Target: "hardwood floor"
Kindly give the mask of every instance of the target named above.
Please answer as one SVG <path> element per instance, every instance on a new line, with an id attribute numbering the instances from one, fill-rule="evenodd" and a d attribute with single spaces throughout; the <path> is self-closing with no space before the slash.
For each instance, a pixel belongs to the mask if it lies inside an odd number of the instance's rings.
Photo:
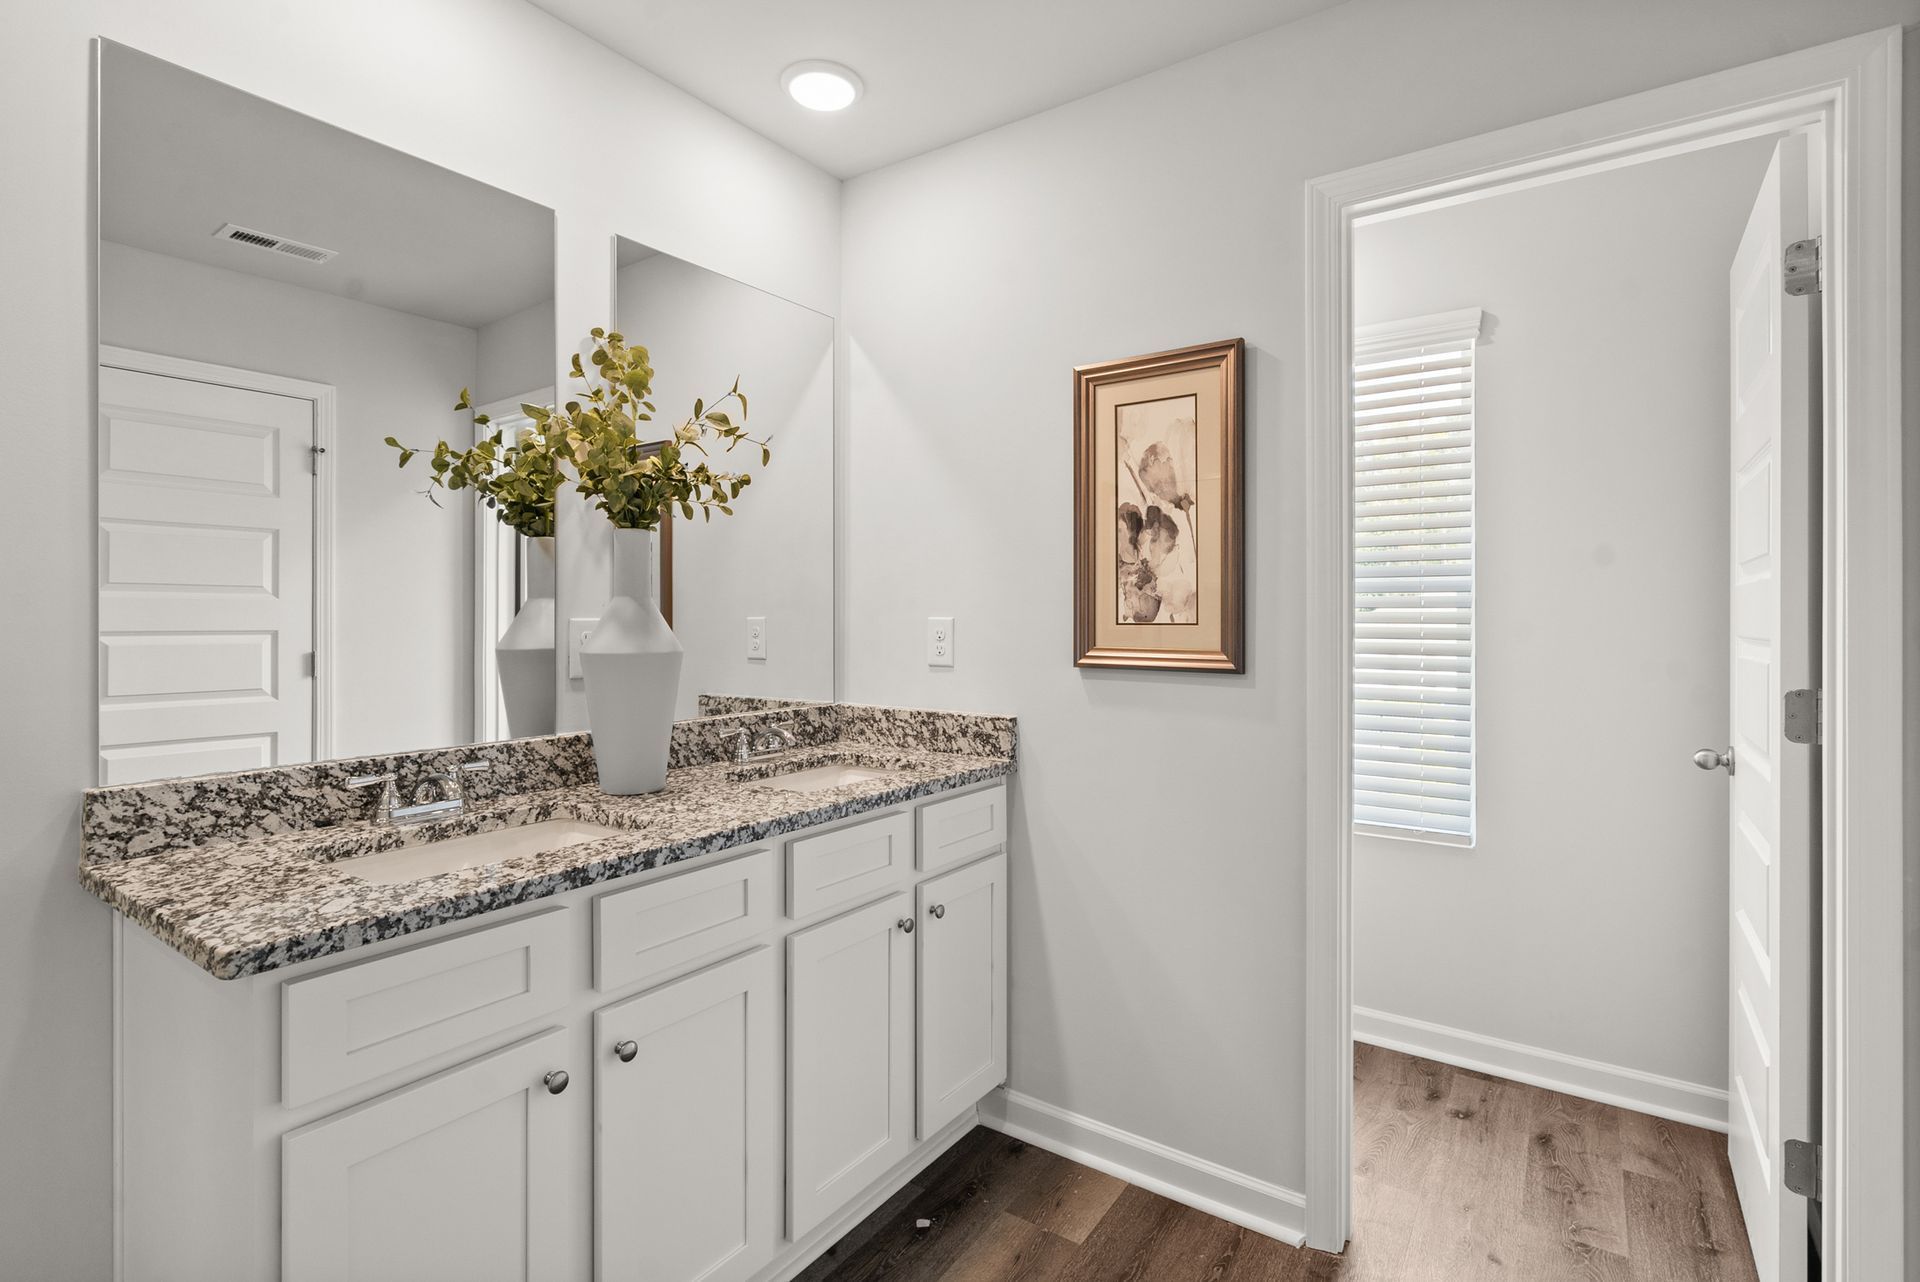
<path id="1" fill-rule="evenodd" d="M 1573 1282 L 1752 1282 L 1755 1277 L 1720 1135 L 1360 1044 L 1356 1046 L 1355 1237 L 1342 1257 L 1292 1248 L 992 1131 L 978 1127 L 800 1276 L 803 1282 L 1143 1282 Z"/>

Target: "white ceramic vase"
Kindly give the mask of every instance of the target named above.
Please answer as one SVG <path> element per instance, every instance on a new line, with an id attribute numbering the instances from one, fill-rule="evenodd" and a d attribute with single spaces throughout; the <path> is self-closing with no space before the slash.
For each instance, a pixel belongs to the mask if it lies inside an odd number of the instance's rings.
<path id="1" fill-rule="evenodd" d="M 496 662 L 507 721 L 506 735 L 515 738 L 549 735 L 555 732 L 557 685 L 555 670 L 555 585 L 556 581 L 555 538 L 545 537 L 527 540 L 528 598 L 496 644 Z"/>
<path id="2" fill-rule="evenodd" d="M 665 786 L 674 713 L 684 652 L 656 606 L 652 589 L 653 531 L 616 528 L 613 532 L 613 597 L 581 648 L 591 734 L 601 791 L 617 796 L 656 792 Z"/>

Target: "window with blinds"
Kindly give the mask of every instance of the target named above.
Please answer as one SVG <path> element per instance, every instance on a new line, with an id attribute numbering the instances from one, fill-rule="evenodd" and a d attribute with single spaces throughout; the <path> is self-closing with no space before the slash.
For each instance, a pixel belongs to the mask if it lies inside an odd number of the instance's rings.
<path id="1" fill-rule="evenodd" d="M 1353 814 L 1356 831 L 1471 845 L 1474 831 L 1473 619 L 1473 369 L 1481 312 L 1468 310 L 1357 329 L 1354 350 L 1354 531 Z"/>

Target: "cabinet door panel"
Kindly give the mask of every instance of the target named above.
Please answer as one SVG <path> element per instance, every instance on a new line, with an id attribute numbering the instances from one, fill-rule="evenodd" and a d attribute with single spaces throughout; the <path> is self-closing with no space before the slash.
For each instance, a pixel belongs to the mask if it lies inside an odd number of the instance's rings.
<path id="1" fill-rule="evenodd" d="M 1006 900 L 1006 856 L 1001 853 L 918 886 L 918 1134 L 923 1139 L 944 1127 L 1005 1079 L 1007 1061 Z"/>
<path id="2" fill-rule="evenodd" d="M 733 1282 L 750 1276 L 774 1256 L 778 1235 L 778 1063 L 775 1057 L 779 953 L 763 946 L 609 1007 L 596 1014 L 596 1272 L 609 1282 Z"/>
<path id="3" fill-rule="evenodd" d="M 456 1276 L 466 1282 L 532 1282 L 557 1276 L 569 1254 L 557 1237 L 571 1221 L 562 1204 L 572 1140 L 568 1118 L 542 1079 L 564 1063 L 564 1034 L 551 1029 L 507 1048 L 288 1133 L 282 1140 L 282 1250 L 285 1281 L 368 1282 Z"/>
<path id="4" fill-rule="evenodd" d="M 912 1145 L 913 941 L 900 922 L 911 922 L 911 898 L 904 892 L 788 936 L 788 1237 L 798 1241 L 907 1155 Z"/>

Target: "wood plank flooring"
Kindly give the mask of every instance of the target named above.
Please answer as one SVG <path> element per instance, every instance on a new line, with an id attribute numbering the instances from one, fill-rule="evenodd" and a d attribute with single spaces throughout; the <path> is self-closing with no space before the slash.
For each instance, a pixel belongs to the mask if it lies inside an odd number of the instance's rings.
<path id="1" fill-rule="evenodd" d="M 1721 1135 L 1359 1044 L 1356 1048 L 1355 1238 L 1341 1257 L 1292 1248 L 982 1127 L 975 1129 L 800 1276 L 800 1282 L 1480 1282 L 1755 1282 Z"/>

